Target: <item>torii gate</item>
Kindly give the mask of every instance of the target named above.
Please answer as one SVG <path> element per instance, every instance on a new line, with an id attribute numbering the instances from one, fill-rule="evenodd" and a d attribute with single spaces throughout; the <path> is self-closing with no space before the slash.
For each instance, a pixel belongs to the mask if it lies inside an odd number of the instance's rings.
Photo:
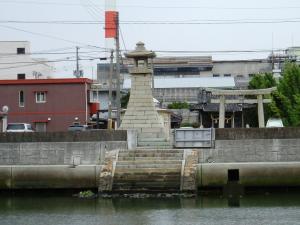
<path id="1" fill-rule="evenodd" d="M 223 90 L 207 88 L 206 90 L 212 93 L 212 95 L 219 96 L 219 99 L 211 99 L 211 103 L 215 103 L 220 104 L 219 113 L 219 128 L 224 128 L 225 126 L 225 105 L 226 103 L 233 104 L 240 104 L 244 103 L 249 104 L 258 104 L 258 114 L 259 128 L 264 128 L 265 126 L 264 111 L 263 103 L 271 103 L 271 99 L 264 99 L 262 96 L 272 94 L 270 93 L 274 91 L 278 88 L 274 87 L 272 88 L 263 89 L 243 90 Z M 228 99 L 226 100 L 225 96 L 244 96 L 246 95 L 252 95 L 257 96 L 257 99 Z"/>

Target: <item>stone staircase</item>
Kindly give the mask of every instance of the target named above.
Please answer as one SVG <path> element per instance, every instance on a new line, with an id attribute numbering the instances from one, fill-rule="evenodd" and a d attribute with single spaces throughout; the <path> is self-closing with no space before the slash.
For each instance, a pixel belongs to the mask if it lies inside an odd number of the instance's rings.
<path id="1" fill-rule="evenodd" d="M 118 157 L 114 174 L 112 191 L 117 192 L 165 192 L 163 191 L 172 192 L 179 192 L 181 185 L 182 162 L 184 154 L 183 150 L 163 149 L 164 150 L 152 149 L 138 149 L 133 151 L 120 151 Z"/>
<path id="2" fill-rule="evenodd" d="M 123 193 L 152 192 L 195 192 L 197 189 L 197 176 L 198 154 L 197 150 L 162 149 L 161 148 L 157 149 L 150 147 L 139 147 L 135 150 L 119 150 L 106 152 L 104 164 L 100 172 L 99 193 Z"/>

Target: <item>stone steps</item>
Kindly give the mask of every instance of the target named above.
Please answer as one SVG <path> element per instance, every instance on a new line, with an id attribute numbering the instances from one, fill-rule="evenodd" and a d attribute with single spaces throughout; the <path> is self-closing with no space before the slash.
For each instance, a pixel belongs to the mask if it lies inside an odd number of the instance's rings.
<path id="1" fill-rule="evenodd" d="M 117 187 L 121 188 L 128 187 L 137 188 L 135 187 L 145 188 L 162 187 L 166 187 L 166 186 L 174 188 L 176 188 L 180 187 L 180 181 L 175 180 L 173 181 L 163 181 L 157 180 L 159 181 L 127 181 L 123 182 L 119 181 L 120 182 L 114 182 L 114 183 L 113 187 L 117 188 Z"/>
<path id="2" fill-rule="evenodd" d="M 157 147 L 161 148 L 166 147 L 166 148 L 170 148 L 173 146 L 169 143 L 171 142 L 163 141 L 144 141 L 146 140 L 142 141 L 138 140 L 138 146 L 141 147 Z"/>
<path id="3" fill-rule="evenodd" d="M 132 192 L 147 191 L 151 192 L 156 191 L 179 191 L 181 183 L 181 171 L 182 167 L 183 151 L 181 150 L 171 149 L 170 147 L 165 149 L 146 148 L 141 148 L 131 151 L 120 151 L 118 155 L 118 159 L 115 170 L 113 181 L 113 190 L 116 191 Z"/>
<path id="4" fill-rule="evenodd" d="M 151 164 L 148 163 L 144 164 L 138 164 L 130 165 L 132 164 L 126 165 L 117 165 L 116 169 L 122 169 L 126 168 L 130 169 L 137 168 L 168 168 L 173 169 L 173 168 L 177 169 L 181 169 L 182 165 L 181 163 L 175 164 Z"/>
<path id="5" fill-rule="evenodd" d="M 143 174 L 150 175 L 165 174 L 169 174 L 176 173 L 180 172 L 180 170 L 176 168 L 119 168 L 117 167 L 115 171 L 115 175 L 118 174 Z"/>
<path id="6" fill-rule="evenodd" d="M 139 152 L 135 153 L 133 152 L 131 153 L 119 153 L 118 157 L 149 157 L 178 157 L 178 159 L 181 159 L 183 155 L 182 153 L 178 153 L 162 152 Z"/>
<path id="7" fill-rule="evenodd" d="M 138 165 L 143 164 L 141 165 L 146 164 L 160 164 L 158 165 L 163 164 L 167 165 L 170 164 L 180 164 L 181 166 L 181 161 L 177 160 L 140 160 L 138 161 L 118 161 L 117 166 L 122 165 Z"/>
<path id="8" fill-rule="evenodd" d="M 180 157 L 178 156 L 176 157 L 175 155 L 174 157 L 170 156 L 166 156 L 158 157 L 159 156 L 153 157 L 137 157 L 133 156 L 129 157 L 124 156 L 123 158 L 122 156 L 118 158 L 118 160 L 123 161 L 137 161 L 144 160 L 142 161 L 149 160 L 161 160 L 159 161 L 168 160 L 180 160 Z"/>
<path id="9" fill-rule="evenodd" d="M 165 150 L 163 151 L 167 150 L 172 149 L 172 146 L 137 146 L 136 149 L 139 150 Z"/>
<path id="10" fill-rule="evenodd" d="M 156 174 L 152 175 L 138 174 L 115 174 L 115 178 L 119 180 L 123 180 L 125 179 L 129 181 L 140 181 L 144 180 L 148 181 L 153 179 L 158 180 L 177 180 L 181 178 L 181 177 L 179 174 L 175 173 L 171 174 Z"/>
<path id="11" fill-rule="evenodd" d="M 158 149 L 148 148 L 144 148 L 140 147 L 135 150 L 127 150 L 119 151 L 119 154 L 123 154 L 136 153 L 182 153 L 183 155 L 183 150 L 177 149 L 170 149 L 172 148 L 166 149 Z"/>

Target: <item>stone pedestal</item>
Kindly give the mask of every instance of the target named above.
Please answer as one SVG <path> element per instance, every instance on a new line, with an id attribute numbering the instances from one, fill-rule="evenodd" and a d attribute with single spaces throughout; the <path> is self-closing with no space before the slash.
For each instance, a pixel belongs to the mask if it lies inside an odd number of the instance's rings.
<path id="1" fill-rule="evenodd" d="M 143 43 L 139 42 L 137 45 L 136 50 L 132 52 L 127 54 L 126 57 L 134 59 L 134 67 L 130 70 L 131 78 L 131 88 L 130 97 L 127 109 L 121 123 L 120 129 L 133 129 L 137 130 L 138 134 L 138 142 L 165 141 L 167 137 L 162 119 L 159 115 L 155 106 L 153 99 L 151 87 L 152 79 L 152 71 L 148 67 L 148 58 L 154 58 L 156 53 L 146 50 Z"/>

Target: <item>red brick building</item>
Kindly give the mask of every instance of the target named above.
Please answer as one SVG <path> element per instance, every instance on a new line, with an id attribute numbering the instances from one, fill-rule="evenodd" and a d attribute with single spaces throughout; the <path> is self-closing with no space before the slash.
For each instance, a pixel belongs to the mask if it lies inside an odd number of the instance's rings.
<path id="1" fill-rule="evenodd" d="M 49 132 L 60 131 L 67 131 L 67 128 L 76 121 L 80 122 L 82 124 L 88 123 L 91 115 L 95 113 L 95 111 L 97 103 L 90 103 L 90 90 L 92 82 L 90 79 L 80 78 L 72 79 L 46 79 L 24 80 L 0 80 L 0 107 L 6 105 L 9 107 L 8 120 L 9 124 L 15 122 L 30 123 L 38 131 L 45 131 Z"/>

